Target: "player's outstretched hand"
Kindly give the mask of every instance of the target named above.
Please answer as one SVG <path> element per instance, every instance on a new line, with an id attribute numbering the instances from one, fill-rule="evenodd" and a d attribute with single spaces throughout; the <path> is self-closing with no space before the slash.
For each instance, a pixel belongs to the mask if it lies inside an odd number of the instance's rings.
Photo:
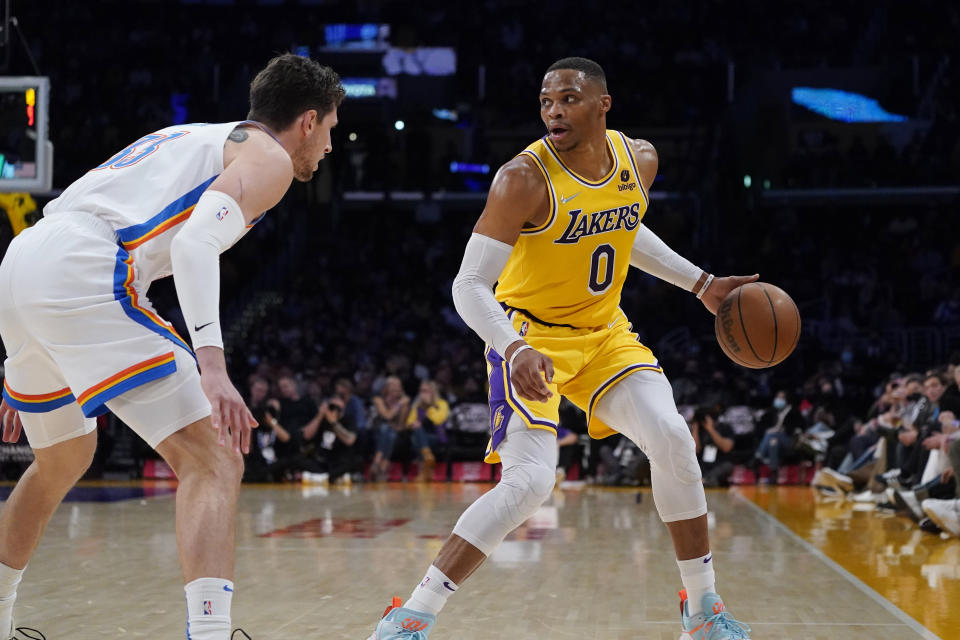
<path id="1" fill-rule="evenodd" d="M 510 373 L 511 381 L 520 396 L 529 401 L 546 402 L 553 395 L 547 385 L 554 377 L 554 366 L 550 358 L 533 349 L 524 349 L 514 359 Z"/>
<path id="2" fill-rule="evenodd" d="M 737 276 L 715 277 L 712 281 L 704 294 L 701 298 L 702 304 L 715 316 L 720 305 L 729 293 L 739 286 L 759 280 L 759 275 L 755 274 L 750 276 Z"/>
<path id="3" fill-rule="evenodd" d="M 220 446 L 226 446 L 228 439 L 235 452 L 249 453 L 251 429 L 256 427 L 257 423 L 247 407 L 242 397 L 230 381 L 225 372 L 212 372 L 201 376 L 201 386 L 212 406 L 211 419 L 213 427 L 219 431 L 218 439 Z"/>
<path id="4" fill-rule="evenodd" d="M 2 441 L 8 443 L 15 443 L 19 440 L 22 430 L 22 424 L 18 411 L 3 400 L 0 404 L 0 422 L 2 422 Z"/>
<path id="5" fill-rule="evenodd" d="M 196 352 L 201 371 L 201 386 L 211 405 L 211 419 L 213 428 L 217 430 L 219 445 L 225 446 L 229 438 L 233 450 L 239 453 L 249 453 L 251 430 L 258 424 L 249 410 L 240 394 L 228 378 L 222 349 L 214 347 L 199 347 Z"/>

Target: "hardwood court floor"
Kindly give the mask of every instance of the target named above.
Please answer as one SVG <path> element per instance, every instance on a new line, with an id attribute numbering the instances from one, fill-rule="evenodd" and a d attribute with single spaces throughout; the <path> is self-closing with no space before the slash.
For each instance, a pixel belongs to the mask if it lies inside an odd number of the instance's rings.
<path id="1" fill-rule="evenodd" d="M 911 520 L 865 506 L 821 496 L 805 487 L 741 487 L 740 492 L 779 520 L 787 528 L 929 629 L 944 639 L 960 637 L 960 539 L 943 538 L 922 532 Z"/>
<path id="2" fill-rule="evenodd" d="M 241 495 L 234 622 L 257 640 L 332 639 L 366 640 L 392 594 L 408 596 L 464 508 L 490 485 L 465 484 L 417 485 L 358 486 L 350 490 L 289 487 L 245 487 Z M 592 488 L 557 492 L 533 519 L 518 529 L 450 601 L 431 640 L 531 639 L 662 640 L 678 638 L 677 572 L 668 533 L 656 514 L 649 492 Z M 184 607 L 174 539 L 172 490 L 160 484 L 85 489 L 87 499 L 100 495 L 114 502 L 69 502 L 57 512 L 20 588 L 17 623 L 41 629 L 50 640 L 121 638 L 183 639 Z M 833 553 L 804 522 L 840 517 L 821 512 L 807 489 L 751 490 L 753 503 L 733 490 L 708 494 L 719 588 L 733 612 L 753 626 L 753 638 L 809 640 L 936 638 L 884 599 L 872 596 L 753 502 L 771 510 L 792 529 Z M 869 529 L 849 551 L 878 573 L 915 575 L 901 583 L 903 609 L 912 597 L 923 611 L 927 566 L 905 560 L 899 538 L 883 538 L 882 529 Z M 924 556 L 941 567 L 957 558 L 956 542 L 944 542 L 941 550 L 934 544 Z M 936 614 L 913 614 L 944 638 L 954 637 Z M 955 590 L 958 581 L 937 568 L 943 582 Z M 827 524 L 822 532 L 830 540 L 838 527 Z"/>

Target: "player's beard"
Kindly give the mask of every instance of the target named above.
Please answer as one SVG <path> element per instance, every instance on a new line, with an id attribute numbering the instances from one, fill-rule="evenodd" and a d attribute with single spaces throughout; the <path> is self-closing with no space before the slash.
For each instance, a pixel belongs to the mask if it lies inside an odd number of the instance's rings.
<path id="1" fill-rule="evenodd" d="M 303 148 L 294 153 L 291 159 L 293 164 L 295 179 L 301 182 L 308 182 L 312 179 L 314 172 L 314 166 L 309 160 L 307 151 Z"/>

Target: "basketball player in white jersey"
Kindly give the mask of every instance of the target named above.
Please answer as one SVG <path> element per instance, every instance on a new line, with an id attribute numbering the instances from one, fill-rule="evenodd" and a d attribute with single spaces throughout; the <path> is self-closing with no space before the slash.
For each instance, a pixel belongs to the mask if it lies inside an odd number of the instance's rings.
<path id="1" fill-rule="evenodd" d="M 0 639 L 13 636 L 13 603 L 24 570 L 54 510 L 89 465 L 96 446 L 96 417 L 110 410 L 160 453 L 177 474 L 176 531 L 187 601 L 187 637 L 192 640 L 229 640 L 233 581 L 236 502 L 254 420 L 226 373 L 219 313 L 219 255 L 235 243 L 281 199 L 293 180 L 309 181 L 322 158 L 331 151 L 331 133 L 344 92 L 336 72 L 306 58 L 288 54 L 273 58 L 251 83 L 248 121 L 174 126 L 144 136 L 83 176 L 46 207 L 43 220 L 14 239 L 0 265 L 0 331 L 7 354 L 2 406 L 3 441 L 14 442 L 24 430 L 36 455 L 0 513 Z M 151 281 L 173 274 L 178 297 L 194 350 L 153 310 L 145 295 Z"/>

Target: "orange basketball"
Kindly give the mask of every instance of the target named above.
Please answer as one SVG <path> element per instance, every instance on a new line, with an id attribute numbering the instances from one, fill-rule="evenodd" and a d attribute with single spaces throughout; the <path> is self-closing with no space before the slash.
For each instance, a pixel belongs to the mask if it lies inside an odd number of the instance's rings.
<path id="1" fill-rule="evenodd" d="M 756 282 L 743 285 L 730 292 L 720 305 L 715 320 L 715 331 L 720 347 L 731 360 L 745 367 L 757 369 L 775 366 L 788 357 L 797 345 L 800 336 L 801 322 L 797 306 L 788 294 L 781 289 L 768 283 Z"/>

